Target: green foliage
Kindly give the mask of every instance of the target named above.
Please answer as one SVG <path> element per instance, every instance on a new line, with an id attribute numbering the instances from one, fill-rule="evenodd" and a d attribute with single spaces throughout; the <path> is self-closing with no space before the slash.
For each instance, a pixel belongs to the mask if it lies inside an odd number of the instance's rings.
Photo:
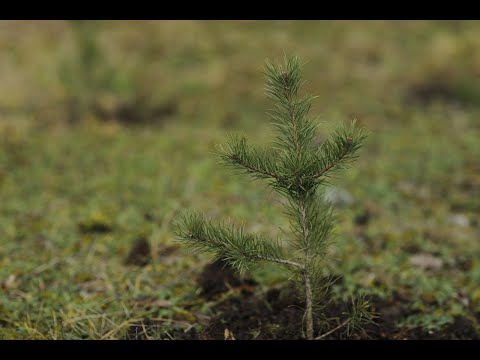
<path id="1" fill-rule="evenodd" d="M 445 329 L 449 325 L 453 324 L 454 321 L 454 317 L 444 311 L 437 311 L 433 313 L 425 313 L 412 315 L 405 319 L 400 325 L 410 328 L 421 328 L 430 333 L 439 332 Z"/>
<path id="2" fill-rule="evenodd" d="M 357 297 L 359 298 L 352 300 L 352 304 L 350 312 L 346 314 L 348 316 L 347 323 L 343 332 L 348 336 L 352 335 L 356 331 L 362 332 L 365 324 L 372 323 L 377 316 L 376 314 L 372 312 L 369 302 L 364 293 Z"/>
<path id="3" fill-rule="evenodd" d="M 218 155 L 223 163 L 249 175 L 255 179 L 265 179 L 274 190 L 286 197 L 285 213 L 290 220 L 290 228 L 293 238 L 288 241 L 289 249 L 282 247 L 281 242 L 268 240 L 261 236 L 244 233 L 244 228 L 236 228 L 232 225 L 216 224 L 199 214 L 185 215 L 178 223 L 177 237 L 195 250 L 214 252 L 216 256 L 243 272 L 252 262 L 269 261 L 286 266 L 299 287 L 305 292 L 306 308 L 306 326 L 307 338 L 313 339 L 313 307 L 320 309 L 328 285 L 323 282 L 321 261 L 325 257 L 329 236 L 333 228 L 332 208 L 328 202 L 324 200 L 319 189 L 320 185 L 326 185 L 333 173 L 348 166 L 355 158 L 365 139 L 364 133 L 352 122 L 350 126 L 337 130 L 330 139 L 319 145 L 315 142 L 316 123 L 308 115 L 314 96 L 308 95 L 299 96 L 299 92 L 302 82 L 300 60 L 296 57 L 286 58 L 283 66 L 267 62 L 265 69 L 266 80 L 266 93 L 275 106 L 269 112 L 278 133 L 273 149 L 256 149 L 248 145 L 245 137 L 231 136 L 228 143 L 217 147 Z M 364 319 L 364 302 L 360 302 L 353 313 L 362 316 L 352 316 L 348 329 L 361 323 L 352 319 Z"/>

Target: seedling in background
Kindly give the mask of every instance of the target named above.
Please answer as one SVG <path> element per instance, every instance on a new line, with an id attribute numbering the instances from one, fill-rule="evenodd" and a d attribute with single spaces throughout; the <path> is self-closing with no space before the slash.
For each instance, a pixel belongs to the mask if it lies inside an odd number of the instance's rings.
<path id="1" fill-rule="evenodd" d="M 307 339 L 320 339 L 341 328 L 349 334 L 356 328 L 371 320 L 368 304 L 363 298 L 353 302 L 353 308 L 348 319 L 315 338 L 314 313 L 320 315 L 325 308 L 330 282 L 325 280 L 322 263 L 327 253 L 328 239 L 334 225 L 332 207 L 323 197 L 321 189 L 329 184 L 331 176 L 351 163 L 365 140 L 365 135 L 354 121 L 348 126 L 336 130 L 332 136 L 321 145 L 317 144 L 315 138 L 316 122 L 308 117 L 314 97 L 310 95 L 299 95 L 301 84 L 301 66 L 298 57 L 286 58 L 284 66 L 267 62 L 265 67 L 266 83 L 266 93 L 275 105 L 269 113 L 278 132 L 273 148 L 256 149 L 248 145 L 246 138 L 232 135 L 227 144 L 217 146 L 218 154 L 223 163 L 251 176 L 265 181 L 277 192 L 286 198 L 285 211 L 290 220 L 291 237 L 284 241 L 267 239 L 261 235 L 247 233 L 243 228 L 223 223 L 216 223 L 199 213 L 185 214 L 177 223 L 177 238 L 198 252 L 211 252 L 241 272 L 247 270 L 252 264 L 260 262 L 273 262 L 285 268 L 305 299 L 305 333 Z"/>

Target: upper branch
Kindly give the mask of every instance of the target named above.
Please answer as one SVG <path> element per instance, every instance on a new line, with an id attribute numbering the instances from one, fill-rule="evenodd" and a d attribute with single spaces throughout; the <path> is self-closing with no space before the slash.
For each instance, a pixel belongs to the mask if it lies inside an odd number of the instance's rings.
<path id="1" fill-rule="evenodd" d="M 354 160 L 357 152 L 362 146 L 366 137 L 361 128 L 356 127 L 355 119 L 351 124 L 349 128 L 343 128 L 335 132 L 332 139 L 325 141 L 319 149 L 321 155 L 317 156 L 319 166 L 318 167 L 314 174 L 314 178 L 318 179 L 318 178 L 326 176 L 333 170 L 338 170 L 346 166 L 348 162 Z"/>
<path id="2" fill-rule="evenodd" d="M 292 153 L 296 158 L 300 158 L 313 137 L 314 133 L 314 127 L 307 117 L 309 111 L 314 98 L 308 94 L 302 97 L 298 97 L 298 92 L 302 84 L 301 67 L 300 60 L 296 57 L 286 59 L 284 66 L 267 62 L 265 67 L 266 83 L 265 91 L 268 97 L 273 101 L 275 107 L 268 112 L 279 132 L 277 144 L 286 151 Z"/>

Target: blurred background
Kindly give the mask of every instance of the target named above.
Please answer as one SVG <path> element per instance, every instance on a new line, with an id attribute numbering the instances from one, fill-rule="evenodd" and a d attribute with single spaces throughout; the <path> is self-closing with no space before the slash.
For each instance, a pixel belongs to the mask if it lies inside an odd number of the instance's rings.
<path id="1" fill-rule="evenodd" d="M 272 106 L 264 94 L 264 60 L 283 61 L 284 54 L 300 56 L 304 61 L 305 90 L 318 96 L 311 114 L 319 116 L 318 138 L 320 143 L 336 127 L 355 118 L 371 134 L 355 165 L 336 180 L 327 194 L 338 210 L 335 242 L 326 261 L 326 273 L 342 276 L 333 293 L 342 300 L 362 290 L 389 305 L 382 309 L 391 334 L 419 328 L 425 334 L 451 334 L 469 328 L 467 337 L 478 337 L 480 325 L 480 21 L 0 21 L 0 338 L 123 338 L 133 322 L 148 317 L 171 319 L 165 327 L 182 321 L 195 326 L 209 309 L 204 309 L 195 279 L 210 257 L 192 254 L 175 243 L 170 222 L 184 209 L 204 210 L 209 216 L 245 223 L 248 229 L 275 237 L 287 224 L 278 195 L 219 166 L 213 152 L 215 143 L 222 143 L 229 132 L 245 133 L 253 144 L 267 144 L 274 136 L 266 111 Z M 282 275 L 267 266 L 251 274 L 263 289 L 283 283 Z"/>

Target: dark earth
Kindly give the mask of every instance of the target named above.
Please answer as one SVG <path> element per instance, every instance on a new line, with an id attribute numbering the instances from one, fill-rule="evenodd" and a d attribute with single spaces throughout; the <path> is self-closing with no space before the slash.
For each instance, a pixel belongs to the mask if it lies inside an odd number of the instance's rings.
<path id="1" fill-rule="evenodd" d="M 213 305 L 210 309 L 211 316 L 197 316 L 201 326 L 193 326 L 187 322 L 177 321 L 168 324 L 145 318 L 141 323 L 130 326 L 126 335 L 127 339 L 224 340 L 228 338 L 238 340 L 300 340 L 304 338 L 302 332 L 303 305 L 291 288 L 273 288 L 264 293 L 257 291 L 258 285 L 253 279 L 240 277 L 227 265 L 218 260 L 206 266 L 198 278 L 198 284 L 201 290 L 201 296 L 207 301 L 213 301 Z M 408 299 L 396 294 L 387 300 L 379 297 L 370 297 L 371 309 L 377 315 L 375 322 L 364 327 L 362 332 L 357 331 L 347 337 L 341 329 L 325 337 L 326 340 L 348 339 L 359 340 L 399 340 L 430 339 L 434 340 L 449 339 L 480 339 L 471 320 L 465 317 L 456 317 L 454 323 L 448 326 L 441 332 L 430 333 L 420 328 L 403 328 L 395 326 L 414 312 L 408 309 Z M 347 319 L 343 313 L 348 310 L 346 304 L 331 301 L 325 310 L 325 314 L 331 321 L 323 334 Z M 321 329 L 324 322 L 316 318 L 316 329 Z M 233 294 L 222 299 L 229 292 Z"/>
<path id="2" fill-rule="evenodd" d="M 125 261 L 125 265 L 133 265 L 142 267 L 145 266 L 151 262 L 151 250 L 150 245 L 147 239 L 142 236 L 134 241 L 133 245 Z"/>

